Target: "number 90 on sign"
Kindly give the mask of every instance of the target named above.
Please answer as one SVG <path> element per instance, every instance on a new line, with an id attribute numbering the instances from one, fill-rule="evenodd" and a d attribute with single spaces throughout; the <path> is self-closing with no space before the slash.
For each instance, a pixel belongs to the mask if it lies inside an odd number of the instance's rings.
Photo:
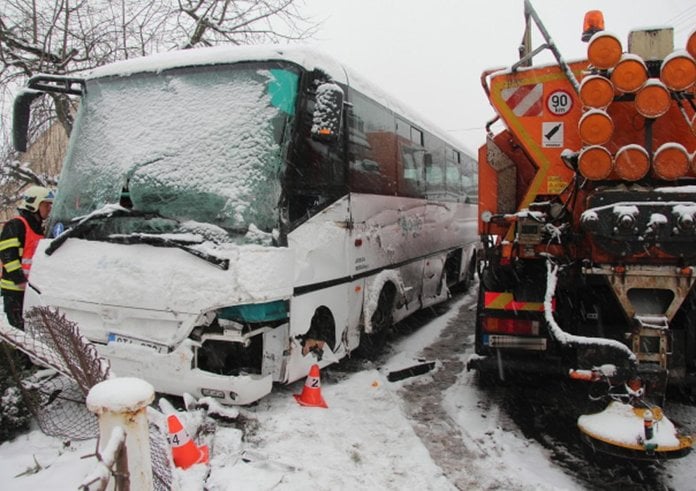
<path id="1" fill-rule="evenodd" d="M 562 90 L 556 90 L 549 95 L 546 101 L 546 108 L 554 115 L 563 115 L 569 112 L 573 106 L 573 98 L 569 92 Z"/>

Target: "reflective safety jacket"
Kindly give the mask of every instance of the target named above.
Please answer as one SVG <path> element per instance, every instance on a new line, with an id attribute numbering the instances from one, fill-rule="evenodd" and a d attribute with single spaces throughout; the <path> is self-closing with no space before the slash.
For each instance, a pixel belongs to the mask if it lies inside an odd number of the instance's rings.
<path id="1" fill-rule="evenodd" d="M 34 227 L 27 217 L 21 215 L 6 223 L 0 238 L 0 257 L 2 261 L 2 276 L 0 280 L 0 289 L 15 291 L 23 291 L 31 268 L 33 257 L 39 241 L 44 235 L 35 231 L 41 227 L 34 219 Z"/>

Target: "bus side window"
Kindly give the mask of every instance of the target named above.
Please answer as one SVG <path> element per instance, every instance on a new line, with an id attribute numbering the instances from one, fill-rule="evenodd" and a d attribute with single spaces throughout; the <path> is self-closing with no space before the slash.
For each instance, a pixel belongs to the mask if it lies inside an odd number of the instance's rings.
<path id="1" fill-rule="evenodd" d="M 396 136 L 394 132 L 394 115 L 380 104 L 348 88 L 351 105 L 347 111 L 348 149 L 348 161 L 350 189 L 356 192 L 373 193 L 391 195 L 396 194 L 397 187 L 396 178 Z"/>
<path id="2" fill-rule="evenodd" d="M 415 184 L 419 181 L 419 166 L 416 161 L 416 157 L 415 153 L 403 152 L 402 154 L 403 164 L 404 173 L 403 171 L 404 180 L 411 181 Z"/>
<path id="3" fill-rule="evenodd" d="M 445 146 L 443 141 L 433 135 L 426 133 L 424 144 L 427 152 L 425 156 L 425 166 L 426 188 L 428 198 L 441 199 L 446 199 L 445 178 L 445 157 L 444 150 Z"/>
<path id="4" fill-rule="evenodd" d="M 464 201 L 463 190 L 463 178 L 462 173 L 461 154 L 457 151 L 447 146 L 446 153 L 446 187 L 448 195 L 459 201 Z"/>
<path id="5" fill-rule="evenodd" d="M 426 188 L 425 183 L 425 150 L 423 146 L 423 133 L 419 130 L 403 120 L 397 118 L 396 123 L 397 134 L 399 138 L 399 171 L 400 176 L 399 183 L 399 195 L 414 197 L 424 197 Z"/>
<path id="6" fill-rule="evenodd" d="M 425 170 L 427 191 L 429 196 L 433 195 L 442 190 L 443 184 L 443 173 L 441 165 L 433 160 L 432 154 L 428 153 L 425 156 Z"/>
<path id="7" fill-rule="evenodd" d="M 466 194 L 466 203 L 478 203 L 478 169 L 476 160 L 465 155 L 463 157 L 463 192 Z"/>
<path id="8" fill-rule="evenodd" d="M 424 161 L 425 151 L 422 149 L 401 144 L 402 181 L 399 190 L 401 195 L 415 197 L 423 197 L 425 188 L 424 175 Z"/>
<path id="9" fill-rule="evenodd" d="M 346 176 L 344 146 L 341 142 L 346 129 L 342 125 L 330 127 L 339 133 L 331 138 L 315 137 L 311 131 L 314 126 L 317 106 L 314 94 L 314 90 L 310 90 L 298 115 L 297 135 L 293 142 L 285 171 L 285 186 L 287 190 L 287 216 L 291 228 L 312 216 L 329 203 L 345 193 L 345 182 Z"/>

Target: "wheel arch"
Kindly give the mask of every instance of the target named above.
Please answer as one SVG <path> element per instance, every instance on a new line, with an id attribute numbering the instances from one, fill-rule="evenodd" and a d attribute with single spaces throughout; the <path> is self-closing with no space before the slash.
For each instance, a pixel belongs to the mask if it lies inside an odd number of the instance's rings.
<path id="1" fill-rule="evenodd" d="M 319 339 L 327 342 L 329 346 L 333 351 L 336 347 L 336 322 L 334 314 L 328 306 L 324 305 L 319 305 L 315 310 L 310 321 L 310 326 L 305 337 Z"/>
<path id="2" fill-rule="evenodd" d="M 366 333 L 372 332 L 372 318 L 379 305 L 379 302 L 382 290 L 386 288 L 390 293 L 388 297 L 391 301 L 391 307 L 393 311 L 395 306 L 403 302 L 405 289 L 403 281 L 400 274 L 397 270 L 384 270 L 377 275 L 366 282 L 363 301 L 362 324 Z"/>

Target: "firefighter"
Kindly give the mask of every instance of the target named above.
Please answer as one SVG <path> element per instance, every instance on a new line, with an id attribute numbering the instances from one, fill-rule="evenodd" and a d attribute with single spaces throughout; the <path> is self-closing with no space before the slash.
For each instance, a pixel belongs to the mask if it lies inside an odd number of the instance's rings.
<path id="1" fill-rule="evenodd" d="M 30 186 L 24 193 L 18 207 L 19 215 L 5 223 L 0 236 L 0 260 L 2 264 L 2 276 L 0 280 L 0 288 L 3 298 L 5 313 L 10 324 L 22 330 L 24 322 L 22 314 L 25 288 L 32 262 L 33 256 L 39 241 L 43 236 L 43 224 L 51 210 L 54 194 L 50 189 L 40 186 Z"/>

